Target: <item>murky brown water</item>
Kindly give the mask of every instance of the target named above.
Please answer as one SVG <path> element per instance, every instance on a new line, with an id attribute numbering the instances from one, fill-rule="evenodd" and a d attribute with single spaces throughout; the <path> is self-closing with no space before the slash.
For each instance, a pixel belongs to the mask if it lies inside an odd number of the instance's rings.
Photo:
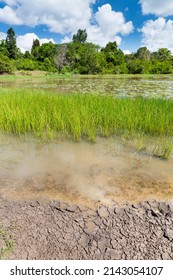
<path id="1" fill-rule="evenodd" d="M 1 139 L 0 150 L 0 196 L 10 199 L 50 199 L 59 199 L 72 202 L 86 204 L 99 201 L 108 204 L 114 201 L 119 202 L 136 202 L 141 200 L 152 199 L 173 200 L 173 159 L 165 160 L 147 157 L 134 153 L 133 150 L 123 146 L 115 140 L 97 139 L 97 143 L 93 144 L 85 142 L 78 143 L 62 142 L 51 144 L 40 144 L 34 140 L 20 141 L 12 137 Z"/>

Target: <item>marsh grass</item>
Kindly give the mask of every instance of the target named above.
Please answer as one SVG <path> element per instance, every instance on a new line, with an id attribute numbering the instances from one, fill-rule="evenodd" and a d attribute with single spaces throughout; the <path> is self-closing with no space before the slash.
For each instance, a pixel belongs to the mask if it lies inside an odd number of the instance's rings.
<path id="1" fill-rule="evenodd" d="M 173 146 L 171 141 L 163 141 L 163 140 L 173 136 L 173 100 L 164 99 L 126 98 L 115 98 L 111 96 L 101 96 L 92 94 L 60 94 L 50 93 L 38 90 L 20 89 L 1 89 L 0 94 L 0 131 L 20 135 L 31 134 L 38 137 L 48 139 L 56 138 L 60 136 L 79 142 L 82 138 L 87 138 L 94 143 L 96 136 L 106 137 L 119 136 L 123 139 L 131 139 L 137 137 L 137 148 L 141 150 L 145 149 L 145 144 L 144 137 L 153 137 L 156 139 L 162 139 L 162 142 L 156 141 L 158 148 L 154 152 L 160 154 L 164 157 L 169 157 Z"/>

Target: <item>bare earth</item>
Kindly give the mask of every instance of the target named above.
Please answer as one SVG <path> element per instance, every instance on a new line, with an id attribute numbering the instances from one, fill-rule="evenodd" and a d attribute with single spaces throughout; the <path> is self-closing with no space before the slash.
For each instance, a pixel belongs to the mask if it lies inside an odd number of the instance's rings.
<path id="1" fill-rule="evenodd" d="M 102 259 L 173 259 L 173 203 L 153 201 L 135 204 L 127 204 L 123 206 L 114 205 L 108 206 L 101 204 L 96 204 L 91 208 L 84 206 L 79 206 L 58 201 L 16 201 L 14 202 L 0 199 L 0 216 L 1 226 L 6 234 L 0 234 L 0 249 L 4 248 L 7 240 L 12 240 L 15 247 L 2 257 L 6 259 L 69 259 Z"/>

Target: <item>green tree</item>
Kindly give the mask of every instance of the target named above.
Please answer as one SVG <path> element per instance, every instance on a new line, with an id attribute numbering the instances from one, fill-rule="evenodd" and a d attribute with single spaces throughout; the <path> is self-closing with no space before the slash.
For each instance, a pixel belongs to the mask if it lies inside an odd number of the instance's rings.
<path id="1" fill-rule="evenodd" d="M 26 58 L 22 58 L 15 61 L 17 62 L 15 63 L 17 70 L 27 70 L 32 71 L 37 69 L 37 61 L 31 60 L 33 59 Z"/>
<path id="2" fill-rule="evenodd" d="M 163 61 L 171 59 L 171 51 L 166 48 L 160 48 L 158 51 L 158 59 L 161 61 Z"/>
<path id="3" fill-rule="evenodd" d="M 38 39 L 34 39 L 36 40 L 33 40 L 32 48 L 31 49 L 31 53 L 36 60 L 39 56 L 40 41 Z"/>
<path id="4" fill-rule="evenodd" d="M 53 42 L 48 42 L 50 43 L 45 43 L 40 46 L 38 50 L 38 54 L 36 55 L 38 55 L 37 59 L 40 61 L 44 62 L 44 61 L 47 57 L 53 64 L 54 60 L 57 50 L 57 45 L 52 43 Z"/>
<path id="5" fill-rule="evenodd" d="M 118 46 L 116 42 L 116 41 L 114 42 L 109 42 L 106 46 L 106 47 L 101 49 L 101 53 L 102 51 L 105 55 L 105 57 L 107 65 L 106 68 L 108 69 L 104 72 L 109 73 L 126 73 L 127 71 L 125 64 L 124 58 L 124 54 L 119 48 L 118 50 Z M 122 65 L 121 67 L 119 66 Z"/>
<path id="6" fill-rule="evenodd" d="M 10 74 L 14 71 L 13 70 L 12 64 L 9 58 L 1 53 L 0 54 L 0 75 L 4 74 L 5 73 Z"/>
<path id="7" fill-rule="evenodd" d="M 127 64 L 128 72 L 131 74 L 143 74 L 145 70 L 144 67 L 144 66 L 141 60 L 137 59 L 132 59 L 134 60 L 128 60 Z"/>
<path id="8" fill-rule="evenodd" d="M 14 31 L 13 28 L 9 28 L 11 29 L 8 29 L 7 33 L 6 42 L 6 47 L 8 51 L 8 54 L 10 55 L 8 55 L 10 59 L 16 59 L 17 57 L 17 53 L 18 51 L 16 43 L 16 36 Z"/>
<path id="9" fill-rule="evenodd" d="M 137 59 L 149 61 L 150 59 L 150 55 L 151 57 L 150 51 L 146 48 L 148 47 L 142 47 L 138 49 L 135 55 L 135 56 Z"/>
<path id="10" fill-rule="evenodd" d="M 8 57 L 9 55 L 9 53 L 6 47 L 6 43 L 5 40 L 1 40 L 0 45 L 0 53 L 3 55 Z"/>
<path id="11" fill-rule="evenodd" d="M 26 52 L 25 50 L 24 57 L 24 58 L 31 59 L 33 58 L 30 52 L 27 50 Z"/>
<path id="12" fill-rule="evenodd" d="M 83 29 L 79 29 L 77 33 L 78 34 L 73 35 L 73 39 L 71 40 L 75 43 L 78 43 L 82 44 L 86 43 L 87 38 L 87 34 L 86 29 L 82 30 Z"/>

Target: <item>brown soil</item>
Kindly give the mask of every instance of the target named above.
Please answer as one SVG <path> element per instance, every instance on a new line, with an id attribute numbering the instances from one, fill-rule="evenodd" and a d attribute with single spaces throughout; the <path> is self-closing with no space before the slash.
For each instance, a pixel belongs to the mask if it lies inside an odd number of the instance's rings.
<path id="1" fill-rule="evenodd" d="M 173 204 L 169 203 L 153 201 L 144 202 L 139 204 L 126 204 L 121 207 L 117 205 L 107 206 L 96 203 L 92 209 L 84 206 L 79 206 L 58 201 L 18 201 L 14 202 L 1 199 L 0 206 L 0 218 L 3 229 L 6 233 L 5 237 L 0 235 L 0 247 L 2 248 L 7 240 L 13 240 L 14 244 L 13 251 L 2 257 L 8 259 L 108 259 L 173 259 Z"/>

